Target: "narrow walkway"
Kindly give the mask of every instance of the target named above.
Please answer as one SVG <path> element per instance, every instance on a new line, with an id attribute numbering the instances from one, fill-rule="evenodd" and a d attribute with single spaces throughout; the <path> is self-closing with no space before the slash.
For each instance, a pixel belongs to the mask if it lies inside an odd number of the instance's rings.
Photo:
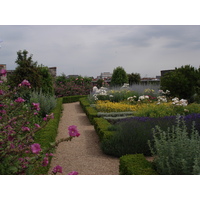
<path id="1" fill-rule="evenodd" d="M 97 134 L 94 129 L 93 125 L 91 125 L 86 115 L 83 111 L 78 101 L 74 103 L 63 104 L 64 107 L 63 114 L 60 121 L 58 131 L 57 140 L 65 137 L 69 135 L 68 132 L 68 126 L 72 125 L 76 125 L 79 132 L 80 136 L 72 139 L 72 141 L 60 143 L 53 158 L 51 162 L 51 167 L 49 173 L 50 174 L 53 168 L 57 165 L 62 166 L 63 170 L 63 174 L 67 174 L 72 171 L 77 171 L 81 175 L 119 175 L 119 159 L 103 154 L 100 148 L 99 139 Z"/>

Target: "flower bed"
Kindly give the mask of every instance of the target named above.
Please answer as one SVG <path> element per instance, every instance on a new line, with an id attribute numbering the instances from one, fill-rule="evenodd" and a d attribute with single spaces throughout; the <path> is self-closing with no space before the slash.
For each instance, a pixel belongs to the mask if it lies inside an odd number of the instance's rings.
<path id="1" fill-rule="evenodd" d="M 169 98 L 169 91 L 164 92 L 160 91 L 161 94 L 155 95 L 145 95 L 136 96 L 136 95 L 123 99 L 122 96 L 129 92 L 123 91 L 120 101 L 114 101 L 114 96 L 112 96 L 105 90 L 101 93 L 94 95 L 95 101 L 92 101 L 90 96 L 90 101 L 93 105 L 93 109 L 96 109 L 99 119 L 94 121 L 97 123 L 101 121 L 100 119 L 103 118 L 113 124 L 111 124 L 101 129 L 101 127 L 96 129 L 101 139 L 101 147 L 104 153 L 114 156 L 120 157 L 129 154 L 142 154 L 147 156 L 151 156 L 152 152 L 149 145 L 154 145 L 154 133 L 153 131 L 155 127 L 159 126 L 159 130 L 166 131 L 170 128 L 176 127 L 176 116 L 181 115 L 180 119 L 184 121 L 184 126 L 186 127 L 188 134 L 192 134 L 192 130 L 196 130 L 199 134 L 200 130 L 200 105 L 196 103 L 188 104 L 187 99 Z M 113 132 L 108 137 L 104 137 L 107 130 Z M 124 116 L 119 114 L 124 112 Z M 130 111 L 132 112 L 132 116 L 130 115 Z M 193 122 L 196 125 L 192 126 Z M 195 170 L 196 169 L 197 165 L 195 165 Z M 192 139 L 190 137 L 188 141 Z M 147 91 L 153 92 L 152 90 Z"/>

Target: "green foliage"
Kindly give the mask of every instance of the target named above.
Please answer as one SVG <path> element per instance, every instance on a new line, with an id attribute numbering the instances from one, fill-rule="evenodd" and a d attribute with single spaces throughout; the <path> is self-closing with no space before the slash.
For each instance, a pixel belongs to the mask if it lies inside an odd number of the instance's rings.
<path id="1" fill-rule="evenodd" d="M 17 56 L 18 56 L 16 60 L 17 66 L 13 73 L 9 76 L 8 77 L 8 81 L 11 86 L 11 87 L 15 87 L 19 84 L 25 79 L 29 81 L 31 83 L 31 87 L 35 89 L 38 89 L 42 83 L 42 78 L 39 74 L 39 70 L 37 67 L 37 62 L 33 62 L 32 57 L 32 55 L 31 54 L 28 58 L 28 51 L 24 50 L 23 53 L 21 50 L 17 52 Z"/>
<path id="2" fill-rule="evenodd" d="M 130 73 L 132 74 L 128 74 L 128 79 L 129 85 L 138 84 L 140 83 L 141 77 L 139 73 Z"/>
<path id="3" fill-rule="evenodd" d="M 152 163 L 146 160 L 143 154 L 133 154 L 135 155 L 128 154 L 130 155 L 125 155 L 121 157 L 120 158 L 120 162 L 119 169 L 120 175 L 158 175 L 156 171 L 153 168 L 153 167 Z"/>
<path id="4" fill-rule="evenodd" d="M 46 114 L 50 114 L 50 111 L 55 108 L 56 104 L 56 100 L 55 96 L 53 96 L 49 94 L 44 94 L 41 89 L 40 92 L 34 91 L 31 93 L 30 94 L 30 104 L 35 103 L 40 103 L 40 109 L 39 114 L 43 117 L 47 116 L 46 115 Z"/>
<path id="5" fill-rule="evenodd" d="M 82 108 L 85 113 L 86 111 L 86 107 L 90 106 L 90 102 L 88 98 L 86 97 L 82 97 L 84 98 L 80 98 L 79 101 Z"/>
<path id="6" fill-rule="evenodd" d="M 191 99 L 194 94 L 198 92 L 199 91 L 197 91 L 200 86 L 200 69 L 196 69 L 193 67 L 189 65 L 185 65 L 180 68 L 175 68 L 175 70 L 166 74 L 165 76 L 161 78 L 161 89 L 164 90 L 169 90 L 172 96 L 177 97 L 181 99 L 182 98 L 189 100 L 193 100 Z"/>
<path id="7" fill-rule="evenodd" d="M 114 125 L 116 130 L 114 134 L 109 139 L 105 140 L 102 141 L 101 146 L 102 149 L 104 153 L 114 156 L 119 157 L 128 154 L 134 154 L 141 153 L 145 155 L 151 155 L 150 150 L 148 146 L 148 140 L 152 140 L 152 134 L 151 130 L 152 126 L 151 123 L 142 123 L 130 121 L 125 121 L 121 123 L 119 123 Z"/>
<path id="8" fill-rule="evenodd" d="M 53 78 L 49 71 L 48 67 L 44 66 L 45 65 L 41 65 L 37 67 L 39 71 L 38 73 L 40 77 L 41 76 L 42 77 L 41 82 L 40 88 L 41 88 L 43 93 L 48 94 L 54 95 L 52 94 L 54 94 L 53 79 Z"/>
<path id="9" fill-rule="evenodd" d="M 104 139 L 107 139 L 114 134 L 114 132 L 109 130 L 108 130 L 111 125 L 108 121 L 102 118 L 94 118 L 94 127 L 101 141 Z"/>
<path id="10" fill-rule="evenodd" d="M 50 73 L 49 72 L 48 67 L 41 65 L 38 66 L 37 63 L 32 60 L 32 56 L 31 54 L 28 58 L 28 51 L 24 50 L 24 51 L 19 50 L 17 53 L 18 56 L 16 60 L 17 66 L 13 73 L 8 76 L 8 82 L 12 89 L 13 88 L 19 85 L 23 80 L 27 80 L 30 82 L 32 90 L 36 90 L 40 91 L 41 88 L 44 94 L 45 93 L 54 94 L 53 83 L 53 79 Z M 24 95 L 28 97 L 29 94 L 28 93 Z"/>
<path id="11" fill-rule="evenodd" d="M 75 96 L 63 97 L 63 103 L 68 103 L 75 102 L 79 101 L 80 98 L 88 97 L 85 95 L 77 95 Z"/>
<path id="12" fill-rule="evenodd" d="M 192 131 L 187 129 L 184 121 L 180 120 L 180 115 L 177 118 L 177 124 L 171 128 L 166 131 L 161 130 L 158 126 L 154 129 L 154 144 L 149 144 L 152 153 L 155 158 L 154 162 L 157 170 L 159 174 L 166 175 L 194 175 L 200 174 L 200 137 L 198 131 L 195 130 L 193 125 Z M 190 135 L 189 132 L 190 131 Z"/>
<path id="13" fill-rule="evenodd" d="M 63 72 L 61 75 L 56 77 L 55 83 L 57 84 L 64 83 L 64 85 L 67 81 L 67 77 Z"/>
<path id="14" fill-rule="evenodd" d="M 125 83 L 128 83 L 128 77 L 126 73 L 126 72 L 123 67 L 119 66 L 113 70 L 112 78 L 111 81 L 111 85 L 114 86 L 121 86 Z"/>
<path id="15" fill-rule="evenodd" d="M 35 142 L 40 144 L 42 148 L 49 148 L 51 147 L 50 143 L 56 142 L 55 141 L 57 135 L 57 131 L 59 124 L 60 119 L 62 111 L 62 98 L 58 98 L 60 99 L 57 99 L 57 103 L 56 107 L 51 111 L 54 113 L 54 119 L 52 119 L 50 120 L 45 128 L 43 128 L 37 132 L 36 132 L 34 140 Z M 50 166 L 49 164 L 47 167 L 40 167 L 36 172 L 35 170 L 35 174 L 47 174 Z"/>
<path id="16" fill-rule="evenodd" d="M 96 116 L 97 118 L 97 111 L 92 107 L 85 107 L 85 111 L 88 118 L 92 125 L 93 123 L 94 125 L 94 121 L 93 121 Z"/>
<path id="17" fill-rule="evenodd" d="M 100 88 L 104 85 L 103 84 L 104 80 L 102 79 L 98 79 L 97 82 L 97 87 Z"/>

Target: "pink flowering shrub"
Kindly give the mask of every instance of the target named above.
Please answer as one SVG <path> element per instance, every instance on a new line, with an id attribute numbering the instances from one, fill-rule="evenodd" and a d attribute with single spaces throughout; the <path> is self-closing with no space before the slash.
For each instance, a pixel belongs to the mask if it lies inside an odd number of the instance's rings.
<path id="1" fill-rule="evenodd" d="M 66 141 L 71 141 L 73 137 L 77 137 L 80 135 L 75 127 L 69 132 L 69 136 L 56 142 L 46 149 L 42 149 L 40 144 L 36 143 L 34 140 L 34 136 L 37 131 L 45 127 L 50 119 L 54 119 L 53 113 L 46 116 L 42 125 L 35 123 L 38 113 L 40 110 L 40 103 L 35 102 L 30 106 L 26 105 L 26 100 L 20 97 L 16 98 L 15 95 L 17 94 L 19 87 L 20 89 L 23 87 L 30 88 L 31 86 L 29 82 L 25 80 L 16 88 L 12 91 L 8 91 L 9 87 L 5 83 L 1 82 L 0 85 L 0 144 L 0 174 L 18 175 L 19 174 L 33 174 L 36 169 L 41 166 L 46 167 L 49 163 L 49 157 L 53 156 L 52 152 L 51 154 L 52 149 L 57 147 L 59 143 Z M 57 172 L 61 172 L 63 170 L 57 169 Z"/>
<path id="2" fill-rule="evenodd" d="M 63 81 L 58 82 L 59 78 L 55 83 L 54 85 L 55 95 L 58 97 L 68 96 L 83 95 L 89 95 L 92 90 L 93 86 L 90 79 L 86 78 L 79 77 L 77 78 L 66 79 Z"/>

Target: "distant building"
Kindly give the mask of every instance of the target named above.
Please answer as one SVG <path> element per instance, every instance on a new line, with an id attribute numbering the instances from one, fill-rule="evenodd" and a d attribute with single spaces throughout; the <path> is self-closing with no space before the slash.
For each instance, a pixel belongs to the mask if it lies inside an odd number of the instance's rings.
<path id="1" fill-rule="evenodd" d="M 93 79 L 92 80 L 92 84 L 95 85 L 96 85 L 98 80 L 100 79 L 104 80 L 104 84 L 107 85 L 109 85 L 111 81 L 112 75 L 110 72 L 102 72 L 99 77 L 98 75 L 97 78 Z"/>
<path id="2" fill-rule="evenodd" d="M 159 84 L 160 83 L 160 79 L 157 75 L 156 78 L 148 77 L 141 78 L 140 83 L 145 84 L 153 83 L 154 84 Z"/>
<path id="3" fill-rule="evenodd" d="M 78 75 L 68 75 L 67 78 L 78 78 L 80 76 Z"/>
<path id="4" fill-rule="evenodd" d="M 162 70 L 161 73 L 161 77 L 162 77 L 166 74 L 175 70 Z"/>
<path id="5" fill-rule="evenodd" d="M 49 67 L 49 71 L 51 75 L 55 78 L 57 74 L 57 67 Z"/>
<path id="6" fill-rule="evenodd" d="M 111 78 L 112 76 L 113 75 L 109 72 L 103 72 L 102 74 L 101 72 L 100 79 L 108 78 Z"/>

